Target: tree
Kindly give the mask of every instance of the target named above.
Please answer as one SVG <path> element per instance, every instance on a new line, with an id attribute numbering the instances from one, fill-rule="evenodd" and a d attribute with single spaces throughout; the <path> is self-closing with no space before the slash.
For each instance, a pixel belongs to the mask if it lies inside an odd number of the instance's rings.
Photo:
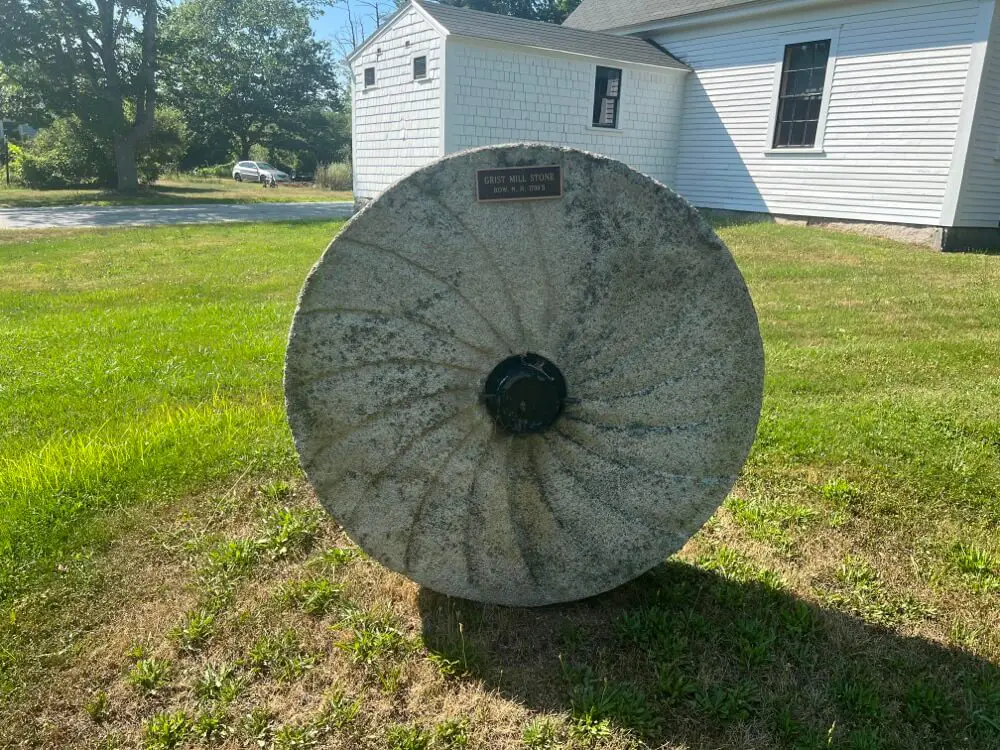
<path id="1" fill-rule="evenodd" d="M 150 135 L 155 123 L 158 25 L 161 13 L 160 0 L 0 0 L 0 58 L 7 76 L 22 89 L 36 93 L 46 110 L 56 115 L 75 116 L 87 130 L 112 142 L 118 190 L 135 191 L 138 187 L 137 146 Z"/>
<path id="2" fill-rule="evenodd" d="M 240 159 L 249 158 L 251 146 L 269 146 L 276 136 L 299 135 L 305 137 L 307 132 L 296 128 L 302 111 L 317 107 L 339 108 L 340 102 L 332 55 L 327 46 L 315 40 L 308 22 L 315 6 L 292 0 L 182 0 L 165 24 L 163 46 L 167 97 L 185 113 L 194 144 L 217 142 L 220 135 L 228 138 Z"/>
<path id="3" fill-rule="evenodd" d="M 522 18 L 561 24 L 572 11 L 579 5 L 581 0 L 439 0 L 443 4 Z"/>

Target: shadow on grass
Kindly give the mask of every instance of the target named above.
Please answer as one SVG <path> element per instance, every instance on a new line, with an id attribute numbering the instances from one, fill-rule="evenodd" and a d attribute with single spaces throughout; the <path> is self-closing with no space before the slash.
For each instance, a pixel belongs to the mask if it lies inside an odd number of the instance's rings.
<path id="1" fill-rule="evenodd" d="M 454 672 L 483 680 L 487 687 L 538 712 L 570 711 L 574 721 L 570 731 L 579 737 L 599 736 L 613 726 L 630 731 L 652 746 L 827 748 L 1000 748 L 1000 668 L 968 653 L 864 623 L 857 618 L 810 604 L 775 587 L 770 575 L 721 569 L 715 573 L 673 560 L 624 587 L 584 602 L 536 609 L 512 609 L 453 599 L 422 588 L 419 602 L 426 646 L 454 663 Z"/>

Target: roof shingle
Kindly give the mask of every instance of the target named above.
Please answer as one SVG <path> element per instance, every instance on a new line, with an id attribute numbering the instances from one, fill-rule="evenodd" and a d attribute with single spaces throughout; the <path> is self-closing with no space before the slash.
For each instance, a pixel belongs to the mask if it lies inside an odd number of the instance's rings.
<path id="1" fill-rule="evenodd" d="M 761 0 L 583 0 L 564 22 L 564 26 L 583 30 L 602 31 L 626 28 L 655 21 L 689 15 L 736 6 L 751 4 Z"/>
<path id="2" fill-rule="evenodd" d="M 621 62 L 688 70 L 687 66 L 656 45 L 641 39 L 596 32 L 450 6 L 429 2 L 419 6 L 451 33 L 459 36 L 486 39 L 527 47 L 571 53 Z"/>

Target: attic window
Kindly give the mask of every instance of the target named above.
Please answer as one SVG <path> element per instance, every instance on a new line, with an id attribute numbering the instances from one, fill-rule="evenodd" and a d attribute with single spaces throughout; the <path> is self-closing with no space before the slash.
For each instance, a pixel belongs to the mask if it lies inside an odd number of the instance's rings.
<path id="1" fill-rule="evenodd" d="M 364 87 L 367 88 L 371 87 L 375 85 L 375 67 L 369 67 L 364 69 Z"/>
<path id="2" fill-rule="evenodd" d="M 594 101 L 592 126 L 613 129 L 618 127 L 618 117 L 622 70 L 608 67 L 597 66 L 596 71 Z"/>
<path id="3" fill-rule="evenodd" d="M 426 56 L 413 57 L 413 76 L 414 80 L 425 79 L 427 76 L 427 69 Z"/>

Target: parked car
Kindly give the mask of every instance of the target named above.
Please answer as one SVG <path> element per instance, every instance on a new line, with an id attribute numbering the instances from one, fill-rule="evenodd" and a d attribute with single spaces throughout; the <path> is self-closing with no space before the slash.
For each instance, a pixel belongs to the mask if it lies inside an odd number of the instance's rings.
<path id="1" fill-rule="evenodd" d="M 233 168 L 232 173 L 233 179 L 238 182 L 247 181 L 264 183 L 268 182 L 269 175 L 272 176 L 275 182 L 290 182 L 290 178 L 288 174 L 277 169 L 265 162 L 253 161 L 239 161 Z"/>

